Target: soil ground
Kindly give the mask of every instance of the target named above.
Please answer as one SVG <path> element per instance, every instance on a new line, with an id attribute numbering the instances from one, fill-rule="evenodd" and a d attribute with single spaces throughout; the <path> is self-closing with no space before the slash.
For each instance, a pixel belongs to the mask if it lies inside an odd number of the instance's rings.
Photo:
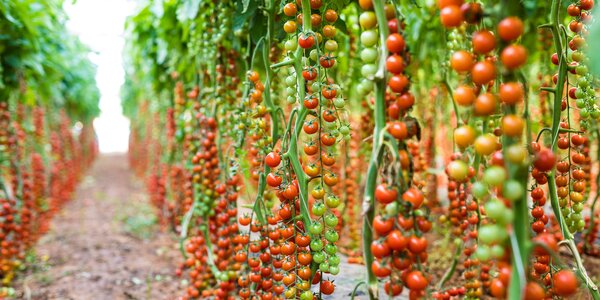
<path id="1" fill-rule="evenodd" d="M 34 268 L 17 283 L 16 288 L 21 299 L 99 299 L 173 299 L 180 289 L 179 280 L 172 275 L 180 259 L 180 254 L 175 246 L 175 238 L 166 233 L 161 233 L 155 222 L 152 209 L 148 203 L 142 183 L 129 172 L 126 157 L 122 155 L 101 156 L 83 180 L 74 199 L 66 205 L 58 215 L 53 219 L 50 232 L 40 240 L 35 249 L 37 260 Z"/>

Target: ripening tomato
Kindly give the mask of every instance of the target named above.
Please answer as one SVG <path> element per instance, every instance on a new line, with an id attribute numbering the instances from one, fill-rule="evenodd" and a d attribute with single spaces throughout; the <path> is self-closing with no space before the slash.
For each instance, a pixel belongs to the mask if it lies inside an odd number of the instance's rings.
<path id="1" fill-rule="evenodd" d="M 511 137 L 517 137 L 521 136 L 523 131 L 525 121 L 520 117 L 516 115 L 512 114 L 508 114 L 510 115 L 505 115 L 502 119 L 502 130 L 503 134 L 504 134 Z"/>
<path id="2" fill-rule="evenodd" d="M 460 50 L 453 53 L 450 59 L 450 64 L 453 69 L 457 72 L 462 73 L 470 71 L 474 64 L 474 59 L 473 54 L 469 52 L 464 50 Z"/>
<path id="3" fill-rule="evenodd" d="M 453 94 L 453 98 L 456 103 L 461 106 L 469 106 L 475 101 L 476 97 L 475 91 L 471 86 L 467 85 L 461 85 L 456 88 L 456 89 Z"/>
<path id="4" fill-rule="evenodd" d="M 401 231 L 396 229 L 390 232 L 389 233 L 386 238 L 386 241 L 389 246 L 392 250 L 400 251 L 405 249 L 407 247 L 408 243 L 408 239 L 403 235 Z M 392 221 L 392 225 L 393 227 L 393 223 Z"/>
<path id="5" fill-rule="evenodd" d="M 401 53 L 404 49 L 406 45 L 405 41 L 402 35 L 401 35 L 397 33 L 394 33 L 389 35 L 386 41 L 386 45 L 389 51 L 393 53 Z"/>
<path id="6" fill-rule="evenodd" d="M 423 290 L 427 287 L 428 283 L 427 279 L 426 279 L 420 271 L 412 271 L 406 275 L 406 279 L 404 280 L 407 287 L 411 290 L 419 291 Z"/>
<path id="7" fill-rule="evenodd" d="M 460 25 L 463 21 L 463 16 L 462 11 L 461 11 L 459 6 L 455 5 L 450 5 L 441 9 L 440 14 L 440 18 L 441 22 L 444 27 L 449 28 L 460 26 Z"/>
<path id="8" fill-rule="evenodd" d="M 332 282 L 328 280 L 325 280 L 321 282 L 320 289 L 321 292 L 326 295 L 332 295 L 335 289 L 335 285 Z"/>
<path id="9" fill-rule="evenodd" d="M 515 40 L 523 33 L 524 29 L 524 25 L 522 21 L 517 17 L 507 17 L 501 21 L 498 25 L 497 30 L 498 34 L 502 40 L 506 41 L 510 41 Z"/>
<path id="10" fill-rule="evenodd" d="M 408 129 L 405 123 L 401 121 L 395 121 L 388 123 L 388 132 L 395 138 L 399 140 L 404 140 L 408 135 Z"/>
<path id="11" fill-rule="evenodd" d="M 413 209 L 419 209 L 422 204 L 424 200 L 424 196 L 422 192 L 418 189 L 414 187 L 410 187 L 402 196 L 402 199 L 407 202 L 411 203 L 413 207 Z"/>
<path id="12" fill-rule="evenodd" d="M 504 48 L 501 54 L 501 60 L 504 66 L 510 70 L 513 70 L 520 67 L 525 64 L 527 57 L 527 52 L 525 48 L 521 45 L 517 45 L 513 44 Z"/>
<path id="13" fill-rule="evenodd" d="M 285 5 L 283 10 L 285 15 L 289 17 L 293 17 L 296 16 L 297 10 L 297 8 L 295 4 L 290 2 Z"/>
<path id="14" fill-rule="evenodd" d="M 465 125 L 458 127 L 454 132 L 454 142 L 462 149 L 463 149 L 471 145 L 475 140 L 476 136 L 476 132 L 471 126 L 467 125 Z"/>
<path id="15" fill-rule="evenodd" d="M 552 277 L 552 281 L 554 290 L 554 293 L 560 296 L 565 297 L 572 295 L 577 291 L 578 285 L 577 279 L 575 275 L 572 270 L 563 269 L 556 273 Z"/>
<path id="16" fill-rule="evenodd" d="M 275 152 L 270 152 L 265 158 L 265 162 L 267 166 L 268 166 L 271 168 L 275 168 L 279 165 L 281 161 L 281 157 L 279 153 Z"/>
<path id="17" fill-rule="evenodd" d="M 494 35 L 491 31 L 485 30 L 481 30 L 474 33 L 473 32 L 472 39 L 473 51 L 479 54 L 486 54 L 494 50 L 496 46 L 496 39 Z"/>
<path id="18" fill-rule="evenodd" d="M 535 282 L 528 282 L 525 288 L 525 295 L 524 300 L 541 300 L 545 298 L 546 296 L 544 289 L 544 288 L 537 283 Z"/>
<path id="19" fill-rule="evenodd" d="M 382 183 L 377 186 L 375 192 L 375 199 L 379 202 L 383 204 L 387 204 L 392 202 L 396 200 L 398 195 L 397 189 L 388 187 L 387 185 Z"/>
<path id="20" fill-rule="evenodd" d="M 381 236 L 385 236 L 387 234 L 392 230 L 394 225 L 394 221 L 393 218 L 387 218 L 387 219 L 379 215 L 377 215 L 373 220 L 373 228 L 377 234 Z"/>
<path id="21" fill-rule="evenodd" d="M 403 72 L 404 70 L 404 61 L 402 57 L 400 55 L 396 54 L 392 54 L 387 58 L 386 63 L 386 67 L 389 72 L 393 74 L 399 74 Z"/>
<path id="22" fill-rule="evenodd" d="M 409 80 L 408 79 L 405 75 L 401 74 L 396 74 L 389 79 L 388 84 L 391 90 L 397 93 L 401 93 L 405 91 L 407 88 L 409 84 Z"/>
<path id="23" fill-rule="evenodd" d="M 554 153 L 549 149 L 543 149 L 538 152 L 534 161 L 534 164 L 535 168 L 542 172 L 550 171 L 554 166 L 556 162 L 556 157 Z"/>
<path id="24" fill-rule="evenodd" d="M 501 85 L 499 95 L 500 100 L 504 103 L 511 105 L 517 104 L 523 101 L 524 97 L 524 89 L 521 83 L 517 82 L 509 82 Z"/>
<path id="25" fill-rule="evenodd" d="M 477 62 L 473 67 L 471 71 L 472 79 L 475 84 L 482 85 L 487 84 L 491 81 L 495 79 L 496 75 L 496 69 L 493 63 L 486 61 Z"/>
<path id="26" fill-rule="evenodd" d="M 504 283 L 500 280 L 498 278 L 494 278 L 491 282 L 490 287 L 490 293 L 493 297 L 498 298 L 504 298 L 506 294 L 506 287 Z"/>
<path id="27" fill-rule="evenodd" d="M 496 98 L 493 94 L 489 93 L 485 93 L 480 95 L 475 99 L 474 106 L 474 111 L 475 115 L 480 116 L 488 116 L 494 113 L 496 109 L 496 102 L 497 102 Z"/>

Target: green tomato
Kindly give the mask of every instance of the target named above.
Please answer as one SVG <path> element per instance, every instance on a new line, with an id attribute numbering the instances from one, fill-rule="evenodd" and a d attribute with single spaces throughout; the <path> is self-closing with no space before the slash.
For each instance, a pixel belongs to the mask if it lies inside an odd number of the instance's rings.
<path id="1" fill-rule="evenodd" d="M 323 252 L 319 251 L 320 252 L 313 252 L 312 257 L 314 262 L 317 263 L 323 263 L 321 262 L 325 261 L 325 254 Z"/>
<path id="2" fill-rule="evenodd" d="M 324 217 L 325 224 L 329 227 L 333 227 L 337 226 L 337 225 L 339 221 L 337 217 L 334 214 L 330 213 Z"/>
<path id="3" fill-rule="evenodd" d="M 475 256 L 480 260 L 484 262 L 489 260 L 491 257 L 491 253 L 490 248 L 486 245 L 478 245 L 478 246 L 475 252 Z"/>
<path id="4" fill-rule="evenodd" d="M 475 196 L 475 198 L 480 199 L 484 197 L 488 194 L 488 188 L 484 183 L 480 182 L 474 182 L 471 189 L 472 189 L 473 196 Z"/>
<path id="5" fill-rule="evenodd" d="M 326 210 L 326 207 L 323 202 L 319 201 L 314 203 L 312 209 L 312 213 L 316 216 L 323 216 Z"/>
<path id="6" fill-rule="evenodd" d="M 337 51 L 338 47 L 338 43 L 334 40 L 327 40 L 325 43 L 325 49 L 330 52 L 334 52 Z"/>
<path id="7" fill-rule="evenodd" d="M 577 213 L 579 213 L 583 211 L 584 207 L 583 203 L 581 202 L 577 202 L 579 203 L 574 203 L 572 206 L 573 211 Z"/>
<path id="8" fill-rule="evenodd" d="M 508 235 L 505 229 L 496 224 L 488 224 L 480 227 L 479 232 L 479 238 L 483 243 L 488 245 L 496 243 L 501 243 L 506 239 Z"/>
<path id="9" fill-rule="evenodd" d="M 296 102 L 296 98 L 293 96 L 288 96 L 286 100 L 288 104 L 295 104 Z"/>
<path id="10" fill-rule="evenodd" d="M 317 221 L 313 221 L 311 225 L 309 227 L 309 232 L 314 235 L 318 235 L 322 233 L 324 228 L 323 224 L 321 222 Z"/>
<path id="11" fill-rule="evenodd" d="M 390 203 L 385 206 L 386 216 L 388 217 L 392 217 L 397 215 L 399 211 L 398 203 L 395 201 Z"/>
<path id="12" fill-rule="evenodd" d="M 305 291 L 300 295 L 300 299 L 303 300 L 312 300 L 314 299 L 314 295 L 312 291 L 308 290 L 309 291 Z"/>
<path id="13" fill-rule="evenodd" d="M 319 268 L 322 272 L 326 273 L 329 272 L 330 266 L 328 262 L 323 262 L 319 264 Z"/>
<path id="14" fill-rule="evenodd" d="M 496 187 L 502 184 L 506 179 L 507 175 L 505 169 L 501 167 L 497 166 L 491 166 L 484 171 L 483 177 L 483 181 L 488 185 Z"/>
<path id="15" fill-rule="evenodd" d="M 314 61 L 317 61 L 318 59 L 318 54 L 317 49 L 312 49 L 309 54 L 309 58 Z"/>
<path id="16" fill-rule="evenodd" d="M 506 208 L 504 204 L 500 201 L 496 199 L 495 199 L 491 201 L 490 201 L 485 204 L 485 211 L 488 217 L 492 219 L 492 220 L 496 220 L 501 219 L 504 214 L 505 214 Z"/>
<path id="17" fill-rule="evenodd" d="M 521 145 L 510 145 L 506 150 L 506 156 L 509 161 L 515 164 L 522 164 L 525 160 L 527 157 L 528 153 L 526 148 Z"/>
<path id="18" fill-rule="evenodd" d="M 337 247 L 335 245 L 331 244 L 327 244 L 325 247 L 325 252 L 330 255 L 335 255 L 337 252 Z"/>
<path id="19" fill-rule="evenodd" d="M 365 63 L 373 63 L 377 61 L 378 56 L 378 52 L 376 48 L 365 48 L 360 52 L 361 61 Z"/>
<path id="20" fill-rule="evenodd" d="M 363 46 L 368 47 L 372 47 L 376 45 L 378 40 L 378 35 L 376 31 L 374 30 L 366 30 L 361 33 L 360 40 Z"/>
<path id="21" fill-rule="evenodd" d="M 377 71 L 377 66 L 374 64 L 364 64 L 361 68 L 361 75 L 363 75 L 365 77 L 370 77 L 374 75 Z"/>
<path id="22" fill-rule="evenodd" d="M 512 201 L 515 201 L 519 199 L 523 196 L 525 192 L 523 187 L 518 181 L 514 180 L 509 180 L 504 184 L 503 193 L 504 197 Z"/>
<path id="23" fill-rule="evenodd" d="M 492 257 L 498 259 L 503 257 L 505 253 L 504 247 L 503 247 L 500 245 L 494 245 L 490 248 Z"/>
<path id="24" fill-rule="evenodd" d="M 296 83 L 296 77 L 291 75 L 286 77 L 285 82 L 288 87 L 295 87 Z"/>
<path id="25" fill-rule="evenodd" d="M 333 102 L 334 106 L 338 109 L 340 109 L 344 108 L 345 104 L 345 102 L 343 98 L 337 98 L 333 100 Z"/>
<path id="26" fill-rule="evenodd" d="M 330 229 L 326 231 L 324 236 L 326 240 L 332 243 L 334 243 L 339 240 L 339 235 L 336 230 L 332 229 Z"/>
<path id="27" fill-rule="evenodd" d="M 296 39 L 292 39 L 294 38 L 287 40 L 284 44 L 284 46 L 285 50 L 290 51 L 294 51 L 296 50 L 298 45 Z"/>
<path id="28" fill-rule="evenodd" d="M 339 131 L 342 135 L 346 135 L 350 134 L 350 130 L 349 126 L 345 125 L 341 125 L 343 126 L 340 126 Z"/>
<path id="29" fill-rule="evenodd" d="M 310 246 L 310 247 L 313 252 L 317 252 L 322 250 L 323 248 L 323 242 L 319 239 L 315 239 L 311 241 Z"/>
<path id="30" fill-rule="evenodd" d="M 337 266 L 339 265 L 341 261 L 339 256 L 335 255 L 331 256 L 330 256 L 328 260 L 331 267 L 332 266 Z"/>
<path id="31" fill-rule="evenodd" d="M 373 81 L 366 78 L 363 78 L 360 83 L 361 84 L 362 84 L 367 91 L 368 92 L 373 91 L 374 87 L 375 86 Z"/>
<path id="32" fill-rule="evenodd" d="M 339 266 L 330 266 L 329 271 L 330 274 L 335 276 L 335 275 L 339 274 L 340 271 Z"/>
<path id="33" fill-rule="evenodd" d="M 325 204 L 330 208 L 337 208 L 340 204 L 340 198 L 334 195 L 330 195 L 326 197 Z"/>

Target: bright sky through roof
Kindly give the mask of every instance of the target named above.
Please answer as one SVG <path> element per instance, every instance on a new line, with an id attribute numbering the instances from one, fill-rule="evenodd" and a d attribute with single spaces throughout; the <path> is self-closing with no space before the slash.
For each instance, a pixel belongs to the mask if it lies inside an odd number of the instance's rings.
<path id="1" fill-rule="evenodd" d="M 74 33 L 80 36 L 81 40 L 95 52 L 91 54 L 90 59 L 98 66 L 96 80 L 101 93 L 100 105 L 101 115 L 94 123 L 99 140 L 101 152 L 126 152 L 128 147 L 129 122 L 122 114 L 120 103 L 120 88 L 124 79 L 124 73 L 122 59 L 122 54 L 124 43 L 124 25 L 126 17 L 134 13 L 135 1 L 131 0 L 79 0 L 74 4 L 69 0 L 65 2 L 65 9 L 69 17 L 68 28 Z"/>

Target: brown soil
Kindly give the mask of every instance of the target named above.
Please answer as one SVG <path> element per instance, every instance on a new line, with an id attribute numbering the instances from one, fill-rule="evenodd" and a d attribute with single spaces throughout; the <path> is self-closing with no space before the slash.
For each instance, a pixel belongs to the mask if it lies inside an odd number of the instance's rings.
<path id="1" fill-rule="evenodd" d="M 179 279 L 173 277 L 173 273 L 180 259 L 174 237 L 166 233 L 161 233 L 153 221 L 153 212 L 144 193 L 143 184 L 129 172 L 126 157 L 122 155 L 101 156 L 93 168 L 83 180 L 75 197 L 53 220 L 51 231 L 41 239 L 35 249 L 37 260 L 33 268 L 16 283 L 18 298 L 25 299 L 172 299 L 180 292 Z M 149 234 L 145 239 L 140 237 Z"/>

